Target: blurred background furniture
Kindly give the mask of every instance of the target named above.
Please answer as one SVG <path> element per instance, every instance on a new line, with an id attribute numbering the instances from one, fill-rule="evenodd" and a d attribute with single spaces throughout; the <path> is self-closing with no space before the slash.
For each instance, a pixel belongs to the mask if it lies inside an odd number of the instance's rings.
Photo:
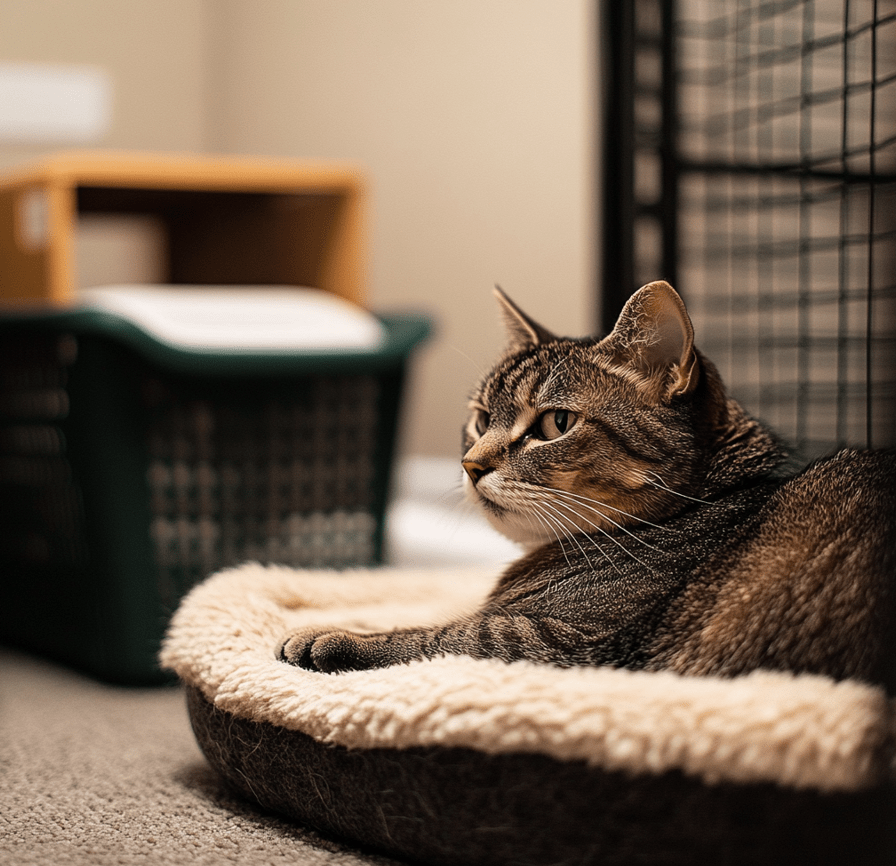
<path id="1" fill-rule="evenodd" d="M 165 294 L 187 281 L 200 296 L 206 284 L 254 284 L 260 299 L 265 284 L 307 285 L 352 301 L 365 303 L 363 185 L 357 172 L 336 166 L 267 160 L 96 154 L 56 157 L 0 180 L 1 276 L 6 303 L 0 314 L 0 570 L 0 635 L 6 642 L 38 651 L 113 681 L 139 683 L 161 678 L 155 658 L 168 617 L 188 589 L 213 571 L 248 560 L 333 568 L 376 564 L 383 560 L 386 511 L 407 361 L 430 327 L 424 316 L 393 315 L 382 318 L 383 340 L 375 346 L 326 350 L 313 347 L 261 349 L 239 342 L 216 348 L 168 343 L 125 315 L 78 303 L 71 257 L 79 214 L 101 212 L 150 214 L 163 225 Z"/>
<path id="2" fill-rule="evenodd" d="M 359 303 L 366 303 L 366 255 L 364 182 L 357 169 L 330 163 L 266 159 L 78 151 L 51 156 L 31 166 L 9 172 L 0 181 L 0 299 L 71 301 L 76 293 L 75 248 L 79 217 L 107 213 L 155 218 L 162 232 L 161 251 L 164 258 L 158 282 L 173 284 L 258 285 L 262 284 L 313 286 Z"/>

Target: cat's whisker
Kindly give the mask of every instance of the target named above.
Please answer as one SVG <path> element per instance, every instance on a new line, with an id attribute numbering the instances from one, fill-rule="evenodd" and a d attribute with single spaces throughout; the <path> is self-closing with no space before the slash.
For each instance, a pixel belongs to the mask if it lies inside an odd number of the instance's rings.
<path id="1" fill-rule="evenodd" d="M 556 538 L 560 541 L 560 536 L 567 541 L 574 541 L 573 537 L 566 526 L 553 514 L 539 503 L 532 503 L 532 507 L 544 526 L 550 527 Z"/>
<path id="2" fill-rule="evenodd" d="M 588 509 L 613 525 L 643 545 L 657 552 L 662 553 L 663 551 L 647 542 L 629 530 L 628 528 L 614 520 L 592 505 L 585 503 L 581 503 L 573 500 L 574 504 Z M 595 526 L 585 516 L 579 513 L 577 516 Z M 555 491 L 556 493 L 566 495 L 575 495 L 569 494 L 565 491 Z M 611 506 L 605 506 L 601 503 L 597 503 L 603 507 L 612 508 Z M 598 500 L 590 500 L 596 502 Z M 612 509 L 617 511 L 619 509 Z"/>
<path id="3" fill-rule="evenodd" d="M 702 504 L 711 505 L 709 501 L 687 495 L 675 490 L 667 485 L 660 475 L 654 472 L 645 470 L 642 474 L 644 481 L 656 488 L 679 497 L 685 499 Z M 659 483 L 648 478 L 647 475 L 652 475 L 659 480 Z"/>
<path id="4" fill-rule="evenodd" d="M 584 534 L 605 560 L 618 572 L 618 567 L 596 540 L 587 533 L 567 514 L 559 510 L 557 506 L 562 506 L 577 517 L 590 525 L 618 546 L 630 557 L 643 565 L 623 544 L 604 529 L 589 521 L 570 507 L 561 502 L 551 502 L 550 497 L 545 495 L 545 489 L 517 482 L 511 485 L 511 492 L 525 499 L 525 509 L 519 501 L 515 510 L 520 513 L 531 511 L 537 514 L 540 523 L 550 529 L 551 533 L 560 540 L 557 534 L 557 530 L 561 531 L 564 537 L 575 544 L 586 559 L 590 568 L 594 567 L 590 559 L 578 539 L 578 535 Z M 566 557 L 566 552 L 561 543 L 561 547 Z"/>
<path id="5" fill-rule="evenodd" d="M 557 505 L 563 506 L 563 503 L 551 503 L 547 500 L 543 499 L 538 502 L 543 507 L 549 507 L 559 519 L 563 521 L 564 527 L 569 526 L 573 528 L 564 530 L 569 534 L 569 537 L 574 538 L 582 533 L 581 528 L 567 515 L 557 509 Z M 605 551 L 595 539 L 586 533 L 585 536 L 598 551 L 605 560 L 610 561 Z"/>
<path id="6" fill-rule="evenodd" d="M 574 526 L 568 518 L 547 502 L 533 500 L 530 505 L 541 515 L 543 520 L 548 521 L 560 531 L 566 539 L 576 545 L 582 553 L 587 559 L 587 555 L 577 537 L 578 533 L 569 528 L 572 527 L 577 530 L 578 528 Z"/>
<path id="7" fill-rule="evenodd" d="M 589 568 L 593 570 L 594 566 L 577 537 L 578 533 L 566 530 L 564 523 L 561 523 L 569 539 L 573 541 L 579 549 L 588 564 Z M 537 507 L 548 507 L 555 513 L 557 521 L 564 521 L 575 526 L 575 524 L 568 518 L 547 502 L 540 502 Z M 605 554 L 595 542 L 595 545 L 602 555 L 606 558 Z"/>
<path id="8" fill-rule="evenodd" d="M 472 364 L 474 368 L 478 371 L 480 378 L 484 378 L 487 372 L 469 355 L 462 350 L 457 346 L 453 344 L 449 344 L 450 348 Z"/>
<path id="9" fill-rule="evenodd" d="M 536 514 L 535 518 L 531 513 L 528 512 L 523 515 L 525 516 L 534 536 L 539 535 L 541 527 L 542 528 L 546 526 Z M 561 549 L 566 557 L 565 549 L 562 546 L 562 541 L 561 543 Z M 556 540 L 560 541 L 559 538 Z"/>
<path id="10" fill-rule="evenodd" d="M 548 502 L 539 502 L 537 506 L 544 514 L 544 509 L 547 508 L 553 516 L 554 520 L 563 531 L 568 539 L 577 547 L 588 564 L 588 568 L 592 568 L 591 561 L 588 556 L 577 537 L 577 533 L 570 530 L 569 525 L 570 524 L 577 529 L 577 527 L 561 512 Z"/>
<path id="11" fill-rule="evenodd" d="M 542 497 L 536 500 L 541 507 L 549 507 L 556 515 L 564 521 L 564 531 L 574 540 L 579 534 L 583 534 L 582 528 L 569 516 L 558 510 L 557 506 L 563 506 L 574 515 L 590 525 L 620 547 L 626 555 L 640 562 L 621 542 L 603 529 L 585 518 L 561 502 L 551 504 Z M 593 544 L 607 562 L 618 572 L 618 568 L 604 550 L 590 534 L 584 533 L 586 538 Z M 566 529 L 566 525 L 573 526 L 573 531 Z"/>
<path id="12" fill-rule="evenodd" d="M 572 564 L 563 544 L 563 540 L 552 522 L 548 520 L 548 515 L 542 514 L 536 504 L 535 516 L 538 520 L 549 532 L 555 536 L 565 559 L 568 567 L 572 568 Z M 564 529 L 563 535 L 569 537 Z"/>
<path id="13" fill-rule="evenodd" d="M 597 509 L 593 507 L 605 508 L 654 528 L 670 532 L 679 532 L 677 530 L 654 523 L 642 517 L 635 515 L 613 506 L 611 506 L 601 501 L 568 491 L 550 487 L 545 487 L 542 489 L 570 497 L 581 502 L 596 511 Z M 612 522 L 614 522 L 598 511 L 599 514 Z M 619 526 L 619 524 L 613 524 Z"/>
<path id="14" fill-rule="evenodd" d="M 628 556 L 635 561 L 649 570 L 654 571 L 651 567 L 636 556 L 619 540 L 606 530 L 583 515 L 575 511 L 570 505 L 560 502 L 557 504 L 566 508 L 579 519 L 591 526 L 607 538 L 612 541 Z M 637 537 L 632 535 L 633 538 L 640 541 Z M 655 548 L 651 548 L 660 552 Z M 651 547 L 651 545 L 646 546 Z"/>
<path id="15" fill-rule="evenodd" d="M 553 527 L 542 518 L 540 514 L 529 512 L 525 512 L 525 516 L 531 528 L 539 527 L 539 532 L 546 530 L 558 541 L 565 556 L 565 550 L 563 547 L 562 540 Z"/>

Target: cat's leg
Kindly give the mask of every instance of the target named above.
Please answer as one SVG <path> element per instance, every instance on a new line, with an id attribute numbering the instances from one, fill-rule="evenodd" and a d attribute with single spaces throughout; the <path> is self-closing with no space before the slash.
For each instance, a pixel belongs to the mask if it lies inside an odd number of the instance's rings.
<path id="1" fill-rule="evenodd" d="M 364 634 L 337 629 L 306 628 L 286 638 L 279 651 L 280 660 L 296 666 L 328 673 L 379 668 L 442 655 L 468 655 L 475 658 L 495 658 L 509 662 L 523 659 L 559 665 L 604 663 L 611 660 L 602 657 L 593 635 L 555 618 L 479 613 L 443 626 Z"/>

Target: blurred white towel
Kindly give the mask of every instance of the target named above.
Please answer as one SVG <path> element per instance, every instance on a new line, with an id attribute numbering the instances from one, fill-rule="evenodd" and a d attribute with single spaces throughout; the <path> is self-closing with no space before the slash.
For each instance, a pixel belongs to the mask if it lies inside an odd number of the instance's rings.
<path id="1" fill-rule="evenodd" d="M 122 316 L 161 341 L 179 347 L 199 349 L 278 351 L 314 350 L 376 350 L 384 341 L 383 326 L 376 317 L 365 310 L 335 295 L 316 289 L 280 286 L 238 286 L 120 285 L 82 289 L 78 296 L 82 304 Z"/>

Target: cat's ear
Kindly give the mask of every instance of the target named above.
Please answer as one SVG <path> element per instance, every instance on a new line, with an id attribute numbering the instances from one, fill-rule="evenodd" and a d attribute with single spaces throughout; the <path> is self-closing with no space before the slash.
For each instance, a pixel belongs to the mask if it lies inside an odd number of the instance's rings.
<path id="1" fill-rule="evenodd" d="M 557 339 L 552 333 L 531 319 L 496 285 L 493 292 L 499 303 L 509 343 L 508 348 L 515 352 L 531 348 Z"/>
<path id="2" fill-rule="evenodd" d="M 611 349 L 617 360 L 632 366 L 648 381 L 660 384 L 661 394 L 667 398 L 687 393 L 695 388 L 699 376 L 697 358 L 693 342 L 693 327 L 682 299 L 666 281 L 656 281 L 643 286 L 626 303 L 611 334 L 600 343 L 601 347 Z"/>

